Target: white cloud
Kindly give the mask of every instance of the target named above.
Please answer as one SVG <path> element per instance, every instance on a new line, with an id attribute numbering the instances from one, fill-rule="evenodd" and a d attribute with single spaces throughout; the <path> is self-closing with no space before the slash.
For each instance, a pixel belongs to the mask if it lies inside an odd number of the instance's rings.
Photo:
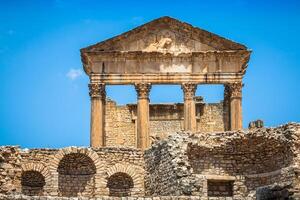
<path id="1" fill-rule="evenodd" d="M 75 69 L 71 68 L 67 73 L 66 75 L 69 79 L 74 80 L 78 78 L 83 75 L 83 73 L 81 69 Z"/>

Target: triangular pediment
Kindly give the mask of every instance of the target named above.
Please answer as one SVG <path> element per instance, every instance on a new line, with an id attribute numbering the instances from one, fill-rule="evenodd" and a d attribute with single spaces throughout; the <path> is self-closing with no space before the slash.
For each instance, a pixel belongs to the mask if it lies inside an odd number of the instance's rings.
<path id="1" fill-rule="evenodd" d="M 248 49 L 243 45 L 239 44 L 209 32 L 195 27 L 191 25 L 169 17 L 162 17 L 159 18 L 120 35 L 96 44 L 83 49 L 82 50 L 83 52 L 112 51 L 134 51 L 157 52 L 183 53 L 207 51 L 240 50 Z"/>

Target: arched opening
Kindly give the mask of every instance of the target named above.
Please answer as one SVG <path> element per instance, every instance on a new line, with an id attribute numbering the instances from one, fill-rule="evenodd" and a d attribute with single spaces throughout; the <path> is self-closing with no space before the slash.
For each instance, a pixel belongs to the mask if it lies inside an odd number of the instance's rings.
<path id="1" fill-rule="evenodd" d="M 134 186 L 133 179 L 128 174 L 120 172 L 117 172 L 109 177 L 108 179 L 107 186 L 109 189 L 109 196 L 114 196 L 118 197 L 131 196 L 131 190 Z"/>
<path id="2" fill-rule="evenodd" d="M 84 154 L 78 153 L 71 153 L 64 156 L 60 162 L 58 167 L 59 179 L 58 177 L 59 196 L 75 197 L 78 196 L 88 196 L 93 194 L 94 188 L 94 181 L 96 170 L 95 164 L 91 158 Z"/>
<path id="3" fill-rule="evenodd" d="M 43 188 L 45 184 L 45 179 L 43 175 L 40 172 L 31 170 L 30 171 L 26 171 L 22 172 L 21 178 L 22 192 L 23 194 L 31 196 L 39 196 L 43 195 Z"/>

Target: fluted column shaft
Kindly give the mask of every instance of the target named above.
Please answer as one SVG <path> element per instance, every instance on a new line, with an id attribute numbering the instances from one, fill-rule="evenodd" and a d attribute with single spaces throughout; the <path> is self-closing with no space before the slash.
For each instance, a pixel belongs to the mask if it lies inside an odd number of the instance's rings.
<path id="1" fill-rule="evenodd" d="M 149 93 L 151 89 L 151 84 L 149 83 L 138 83 L 134 85 L 137 93 L 137 147 L 141 149 L 147 149 L 150 145 L 149 123 Z"/>
<path id="2" fill-rule="evenodd" d="M 230 122 L 230 130 L 240 130 L 243 128 L 242 121 L 242 89 L 243 85 L 241 82 L 237 82 L 235 83 L 231 83 L 226 86 L 229 90 L 229 98 Z"/>
<path id="3" fill-rule="evenodd" d="M 105 133 L 104 129 L 105 123 L 104 124 L 105 112 L 105 97 L 106 99 L 105 85 L 102 83 L 92 83 L 90 84 L 89 85 L 89 94 L 91 98 L 91 114 L 90 135 L 90 146 L 93 147 L 100 147 L 105 146 Z"/>
<path id="4" fill-rule="evenodd" d="M 196 131 L 196 126 L 197 128 L 196 121 L 196 114 L 195 99 L 194 101 L 195 94 L 197 87 L 197 85 L 193 83 L 183 83 L 181 87 L 182 87 L 184 94 L 184 130 L 187 131 L 192 131 L 192 132 Z"/>

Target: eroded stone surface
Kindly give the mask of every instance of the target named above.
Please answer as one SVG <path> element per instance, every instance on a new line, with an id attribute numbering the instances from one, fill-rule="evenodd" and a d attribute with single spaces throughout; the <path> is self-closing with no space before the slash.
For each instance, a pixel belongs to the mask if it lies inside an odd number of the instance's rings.
<path id="1" fill-rule="evenodd" d="M 300 140 L 300 124 L 291 123 L 275 128 L 260 128 L 247 130 L 209 133 L 194 133 L 180 132 L 172 134 L 165 139 L 156 142 L 145 152 L 132 148 L 92 148 L 70 147 L 62 149 L 21 149 L 16 146 L 5 146 L 0 148 L 0 194 L 6 195 L 1 199 L 29 199 L 21 194 L 34 195 L 41 195 L 35 199 L 63 197 L 72 197 L 76 196 L 88 199 L 93 197 L 106 198 L 105 196 L 127 196 L 155 199 L 169 199 L 173 196 L 184 196 L 188 199 L 192 199 L 196 196 L 201 199 L 255 199 L 257 191 L 259 195 L 286 195 L 290 198 L 300 196 L 299 188 Z M 39 175 L 30 177 L 27 173 L 33 171 Z M 276 184 L 280 184 L 281 189 L 276 186 Z"/>
<path id="2" fill-rule="evenodd" d="M 180 195 L 193 195 L 208 196 L 207 180 L 218 181 L 233 181 L 233 196 L 238 199 L 242 199 L 249 198 L 255 194 L 257 188 L 266 185 L 270 185 L 277 183 L 293 185 L 293 190 L 299 186 L 296 170 L 299 165 L 299 150 L 300 124 L 288 124 L 277 128 L 264 128 L 251 130 L 202 134 L 179 134 L 170 136 L 167 140 L 161 141 L 153 145 L 151 149 L 145 152 L 145 161 L 147 172 L 145 182 L 149 194 L 156 195 L 158 194 L 167 195 L 175 194 Z"/>

